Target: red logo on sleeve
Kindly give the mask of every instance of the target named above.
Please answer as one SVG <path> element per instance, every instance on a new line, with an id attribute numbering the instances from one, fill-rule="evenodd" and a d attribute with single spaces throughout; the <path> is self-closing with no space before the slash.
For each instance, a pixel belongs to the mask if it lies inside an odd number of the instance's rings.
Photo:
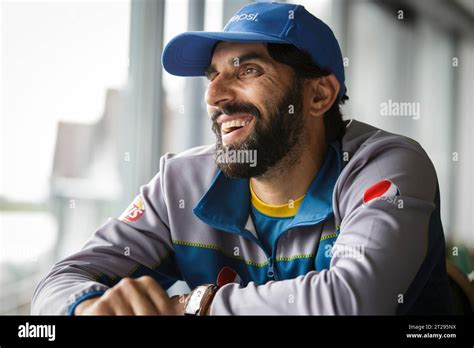
<path id="1" fill-rule="evenodd" d="M 383 197 L 391 197 L 400 195 L 398 187 L 388 179 L 385 179 L 368 188 L 364 193 L 363 198 L 364 205 L 365 204 L 376 198 Z"/>
<path id="2" fill-rule="evenodd" d="M 226 266 L 220 270 L 220 271 L 218 275 L 216 283 L 220 287 L 229 283 L 241 283 L 241 279 L 237 272 L 230 268 Z"/>
<path id="3" fill-rule="evenodd" d="M 119 218 L 119 220 L 124 221 L 133 222 L 135 221 L 142 216 L 145 210 L 145 207 L 142 199 L 140 195 L 138 195 L 130 205 L 122 214 Z"/>

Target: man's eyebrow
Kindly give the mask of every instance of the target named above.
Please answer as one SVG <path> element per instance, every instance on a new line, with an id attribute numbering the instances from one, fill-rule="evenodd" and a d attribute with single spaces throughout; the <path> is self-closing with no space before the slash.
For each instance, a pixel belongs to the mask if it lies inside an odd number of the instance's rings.
<path id="1" fill-rule="evenodd" d="M 237 66 L 245 62 L 245 61 L 254 60 L 259 60 L 263 62 L 264 62 L 268 60 L 264 58 L 262 54 L 255 52 L 250 52 L 239 56 L 233 57 L 228 60 L 229 65 Z M 213 73 L 217 72 L 217 70 L 214 64 L 211 64 L 205 71 L 205 75 L 208 77 Z"/>
<path id="2" fill-rule="evenodd" d="M 236 65 L 237 62 L 237 65 L 244 63 L 246 61 L 251 60 L 255 60 L 266 61 L 263 56 L 259 53 L 255 52 L 250 52 L 240 56 L 229 59 L 229 64 L 234 65 Z"/>

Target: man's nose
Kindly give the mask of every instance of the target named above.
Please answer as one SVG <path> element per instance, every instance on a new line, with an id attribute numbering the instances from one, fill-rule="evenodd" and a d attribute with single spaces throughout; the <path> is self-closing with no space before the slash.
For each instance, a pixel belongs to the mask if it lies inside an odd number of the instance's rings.
<path id="1" fill-rule="evenodd" d="M 232 82 L 226 79 L 222 74 L 218 76 L 211 82 L 209 84 L 206 91 L 206 101 L 209 106 L 216 107 L 221 107 L 226 104 L 235 100 L 236 95 L 234 90 L 232 87 Z"/>

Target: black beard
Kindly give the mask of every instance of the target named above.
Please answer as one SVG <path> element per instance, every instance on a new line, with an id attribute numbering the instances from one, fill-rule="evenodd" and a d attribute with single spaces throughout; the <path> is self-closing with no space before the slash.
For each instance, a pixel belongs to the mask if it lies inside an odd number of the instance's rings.
<path id="1" fill-rule="evenodd" d="M 280 100 L 273 104 L 267 103 L 269 112 L 268 119 L 264 121 L 259 110 L 253 104 L 240 104 L 236 103 L 226 106 L 212 116 L 213 124 L 212 128 L 217 138 L 215 150 L 215 156 L 216 164 L 226 176 L 231 177 L 248 178 L 252 177 L 259 178 L 269 178 L 278 175 L 281 168 L 297 164 L 299 156 L 304 128 L 303 103 L 302 99 L 303 85 L 302 80 L 295 78 L 293 82 Z M 247 113 L 253 115 L 255 119 L 252 133 L 241 144 L 224 146 L 222 142 L 221 130 L 215 119 L 222 113 L 228 114 L 239 113 Z M 237 163 L 219 160 L 218 155 L 232 150 L 239 151 L 255 151 L 256 163 Z"/>

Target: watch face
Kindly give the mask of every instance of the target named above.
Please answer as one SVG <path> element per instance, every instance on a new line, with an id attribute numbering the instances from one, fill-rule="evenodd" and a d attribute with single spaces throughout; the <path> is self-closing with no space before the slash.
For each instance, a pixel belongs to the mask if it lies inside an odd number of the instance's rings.
<path id="1" fill-rule="evenodd" d="M 197 288 L 192 294 L 187 306 L 186 307 L 186 313 L 192 314 L 196 314 L 200 308 L 201 303 L 203 296 L 205 292 L 205 289 L 201 288 Z"/>
<path id="2" fill-rule="evenodd" d="M 191 299 L 190 304 L 193 309 L 197 307 L 199 307 L 200 301 L 200 299 L 196 297 L 193 296 Z"/>

